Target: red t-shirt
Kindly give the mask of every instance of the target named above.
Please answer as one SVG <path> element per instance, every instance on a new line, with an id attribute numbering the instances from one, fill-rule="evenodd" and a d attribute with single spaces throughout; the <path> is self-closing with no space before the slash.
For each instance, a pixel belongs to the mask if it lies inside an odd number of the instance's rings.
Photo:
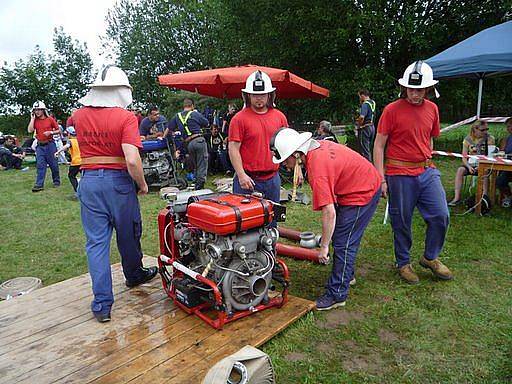
<path id="1" fill-rule="evenodd" d="M 73 116 L 71 116 L 67 118 L 66 123 L 66 128 L 71 126 L 75 127 L 74 126 Z"/>
<path id="2" fill-rule="evenodd" d="M 42 119 L 38 118 L 35 118 L 34 123 L 34 127 L 36 134 L 36 139 L 41 142 L 53 141 L 53 135 L 48 136 L 44 135 L 44 132 L 49 131 L 54 131 L 59 129 L 58 125 L 55 119 L 51 117 L 46 117 Z"/>
<path id="3" fill-rule="evenodd" d="M 124 157 L 121 144 L 130 144 L 142 149 L 141 141 L 138 129 L 137 119 L 133 113 L 121 108 L 109 108 L 83 107 L 73 114 L 74 127 L 77 133 L 77 137 L 82 159 L 94 156 L 101 156 Z M 82 165 L 81 169 L 127 169 L 126 165 L 122 164 L 93 164 L 89 165 Z"/>
<path id="4" fill-rule="evenodd" d="M 377 170 L 371 163 L 356 152 L 346 146 L 329 141 L 321 140 L 319 148 L 309 151 L 306 156 L 306 166 L 308 174 L 308 178 L 313 194 L 313 210 L 319 210 L 324 206 L 332 203 L 347 206 L 362 206 L 368 204 L 381 186 L 382 180 Z"/>
<path id="5" fill-rule="evenodd" d="M 272 136 L 280 127 L 288 127 L 288 123 L 284 114 L 277 109 L 271 108 L 264 114 L 255 113 L 249 106 L 235 114 L 229 126 L 229 141 L 240 142 L 240 153 L 242 160 L 244 170 L 250 173 L 262 173 L 260 179 L 269 179 L 274 176 L 280 166 L 272 162 L 272 154 L 269 147 Z"/>
<path id="6" fill-rule="evenodd" d="M 432 157 L 431 138 L 439 136 L 440 132 L 440 127 L 439 114 L 437 105 L 428 100 L 424 100 L 422 104 L 418 105 L 414 105 L 403 98 L 391 103 L 385 107 L 378 125 L 378 133 L 388 136 L 385 157 L 391 159 L 412 162 L 422 162 Z M 424 172 L 425 168 L 421 167 L 408 167 L 392 165 L 386 165 L 386 175 L 400 175 L 417 176 Z"/>

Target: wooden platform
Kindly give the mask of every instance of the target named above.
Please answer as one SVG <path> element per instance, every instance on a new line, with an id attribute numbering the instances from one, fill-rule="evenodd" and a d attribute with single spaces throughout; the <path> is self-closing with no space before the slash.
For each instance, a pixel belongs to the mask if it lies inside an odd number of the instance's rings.
<path id="1" fill-rule="evenodd" d="M 101 324 L 95 321 L 89 308 L 92 296 L 89 275 L 84 275 L 42 288 L 27 295 L 8 301 L 0 302 L 0 383 L 162 383 L 200 383 L 206 372 L 215 362 L 248 344 L 255 346 L 261 345 L 311 309 L 315 303 L 294 297 L 281 309 L 271 309 L 226 325 L 223 331 L 216 331 L 195 317 L 189 316 L 175 307 L 162 291 L 160 278 L 156 278 L 149 284 L 131 289 L 126 289 L 120 265 L 116 264 L 113 268 L 115 302 L 110 323 Z M 147 257 L 144 264 L 156 264 L 156 259 Z"/>

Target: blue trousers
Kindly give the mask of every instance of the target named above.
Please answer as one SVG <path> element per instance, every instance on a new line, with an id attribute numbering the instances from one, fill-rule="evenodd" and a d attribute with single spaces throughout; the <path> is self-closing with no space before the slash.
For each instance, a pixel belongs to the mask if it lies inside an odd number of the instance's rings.
<path id="1" fill-rule="evenodd" d="M 123 271 L 127 280 L 136 280 L 141 272 L 143 253 L 142 255 L 140 240 L 142 232 L 142 223 L 139 204 L 136 193 L 134 183 L 127 171 L 102 169 L 98 170 L 84 170 L 78 189 L 78 195 L 81 205 L 81 217 L 86 239 L 86 250 L 94 297 L 91 306 L 92 311 L 104 313 L 109 311 L 114 301 L 112 289 L 112 282 L 110 262 L 110 244 L 114 227 L 116 232 L 117 247 L 121 256 Z"/>
<path id="2" fill-rule="evenodd" d="M 36 145 L 36 165 L 37 173 L 35 185 L 42 187 L 44 186 L 45 176 L 46 178 L 47 164 L 50 167 L 52 175 L 53 182 L 56 186 L 60 184 L 60 176 L 59 172 L 58 161 L 54 155 L 57 150 L 55 142 L 50 142 L 46 145 Z"/>
<path id="3" fill-rule="evenodd" d="M 357 252 L 364 232 L 375 212 L 381 195 L 381 190 L 379 189 L 370 202 L 364 206 L 337 206 L 336 211 L 336 222 L 332 240 L 334 252 L 332 272 L 327 282 L 326 288 L 328 293 L 338 301 L 343 301 L 347 299 L 349 288 L 349 284 L 354 275 L 354 270 Z"/>
<path id="4" fill-rule="evenodd" d="M 278 172 L 271 179 L 265 180 L 254 180 L 255 183 L 254 190 L 255 191 L 262 193 L 264 198 L 278 203 L 280 202 L 280 192 L 281 180 Z M 243 189 L 240 185 L 239 180 L 237 175 L 235 175 L 233 181 L 233 193 L 238 194 L 250 194 L 254 191 Z M 277 223 L 274 219 L 271 223 L 271 227 L 276 227 Z"/>
<path id="5" fill-rule="evenodd" d="M 389 214 L 394 236 L 394 250 L 398 268 L 410 263 L 410 251 L 412 244 L 412 235 L 411 230 L 413 211 L 416 206 L 427 225 L 424 255 L 427 259 L 432 260 L 438 257 L 443 247 L 449 223 L 449 212 L 445 192 L 440 179 L 440 172 L 434 168 L 428 168 L 418 176 L 387 176 L 389 199 Z"/>

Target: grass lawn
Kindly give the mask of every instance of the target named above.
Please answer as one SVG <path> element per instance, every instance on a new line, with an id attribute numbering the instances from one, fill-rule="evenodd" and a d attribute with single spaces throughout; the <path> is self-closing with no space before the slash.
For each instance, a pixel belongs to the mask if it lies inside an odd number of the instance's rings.
<path id="1" fill-rule="evenodd" d="M 394 266 L 391 228 L 382 224 L 385 201 L 381 201 L 379 208 L 363 239 L 357 263 L 357 284 L 352 290 L 345 308 L 325 313 L 310 313 L 262 347 L 271 356 L 281 383 L 512 383 L 512 249 L 510 245 L 512 229 L 512 210 L 496 208 L 489 217 L 477 217 L 472 214 L 461 216 L 462 208 L 452 211 L 451 225 L 442 259 L 454 272 L 455 280 L 448 282 L 438 281 L 416 264 L 422 252 L 425 226 L 419 215 L 414 218 L 414 243 L 412 257 L 421 280 L 418 286 L 410 286 L 399 281 Z M 35 194 L 30 192 L 36 174 L 33 166 L 29 172 L 0 172 L 0 281 L 19 276 L 37 276 L 47 285 L 87 272 L 78 203 L 69 199 L 73 192 L 66 178 L 67 168 L 61 167 L 63 186 L 57 189 L 52 188 L 48 177 L 45 191 Z M 287 259 L 292 275 L 291 294 L 313 300 L 321 293 L 331 267 Z M 150 255 L 158 255 L 157 213 L 165 204 L 155 193 L 140 199 L 144 222 L 143 251 Z M 302 230 L 320 231 L 319 215 L 306 206 L 289 205 L 287 225 Z M 445 158 L 436 162 L 443 175 L 443 182 L 451 198 L 454 173 L 459 161 Z M 120 261 L 117 251 L 113 245 L 112 262 Z"/>

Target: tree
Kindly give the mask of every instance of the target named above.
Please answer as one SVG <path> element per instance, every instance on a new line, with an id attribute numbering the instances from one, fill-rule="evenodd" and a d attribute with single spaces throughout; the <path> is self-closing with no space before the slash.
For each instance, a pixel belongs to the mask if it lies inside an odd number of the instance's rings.
<path id="1" fill-rule="evenodd" d="M 91 80 L 92 72 L 92 61 L 85 45 L 65 34 L 62 28 L 55 28 L 53 42 L 55 54 L 44 54 L 37 45 L 34 52 L 28 58 L 16 61 L 13 65 L 0 68 L 0 113 L 27 114 L 36 100 L 43 100 L 56 116 L 63 117 L 73 107 L 77 105 L 77 100 L 84 95 Z"/>
<path id="2" fill-rule="evenodd" d="M 107 30 L 104 46 L 114 52 L 118 59 L 118 65 L 126 71 L 134 91 L 134 99 L 146 104 L 162 104 L 166 96 L 166 90 L 158 85 L 157 80 L 158 75 L 186 70 L 193 70 L 215 65 L 216 42 L 214 38 L 216 1 L 202 1 L 188 0 L 180 1 L 158 0 L 143 0 L 136 2 L 122 0 L 109 11 L 107 18 Z"/>

